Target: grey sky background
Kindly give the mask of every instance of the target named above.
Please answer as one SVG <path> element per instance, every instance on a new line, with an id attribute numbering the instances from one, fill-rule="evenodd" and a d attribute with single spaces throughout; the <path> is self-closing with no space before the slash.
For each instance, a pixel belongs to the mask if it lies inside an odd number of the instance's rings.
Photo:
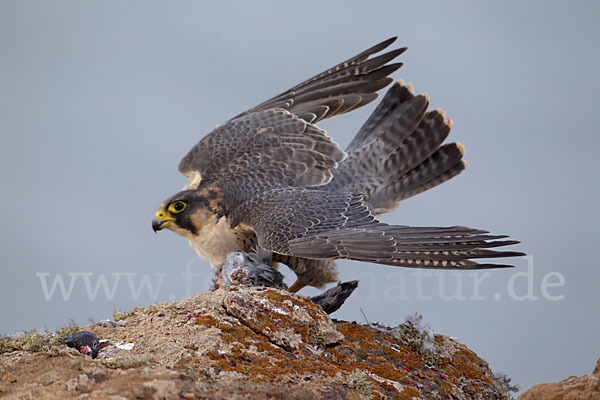
<path id="1" fill-rule="evenodd" d="M 0 334 L 45 327 L 51 329 L 71 319 L 83 325 L 90 318 L 111 317 L 113 304 L 121 309 L 179 298 L 208 289 L 211 274 L 208 263 L 198 259 L 185 240 L 169 232 L 153 233 L 149 223 L 159 203 L 186 184 L 175 168 L 188 149 L 219 123 L 390 36 L 399 36 L 397 45 L 410 47 L 400 58 L 406 65 L 393 75 L 430 94 L 432 107 L 444 108 L 455 123 L 450 138 L 466 145 L 469 168 L 455 179 L 407 201 L 383 219 L 391 223 L 426 226 L 465 225 L 508 234 L 522 241 L 518 248 L 532 255 L 532 288 L 537 300 L 519 300 L 509 292 L 512 275 L 528 271 L 528 260 L 516 259 L 516 269 L 480 273 L 479 299 L 475 299 L 473 278 L 469 273 L 416 276 L 414 270 L 349 262 L 340 262 L 341 280 L 361 279 L 358 291 L 334 317 L 364 322 L 360 307 L 369 319 L 394 326 L 416 311 L 437 332 L 454 336 L 484 357 L 495 371 L 504 372 L 525 389 L 536 383 L 590 373 L 600 352 L 598 232 L 599 219 L 598 146 L 600 5 L 593 1 L 461 2 L 260 2 L 244 3 L 160 2 L 0 1 L 0 197 L 1 223 Z M 123 274 L 112 297 L 100 289 L 93 301 L 88 297 L 82 275 L 75 279 L 71 295 L 65 301 L 58 290 L 46 301 L 39 273 L 47 273 L 48 286 L 60 275 L 68 288 L 71 273 L 87 273 L 93 288 L 104 273 L 111 287 L 117 273 L 127 273 L 137 289 L 145 273 L 156 289 L 160 274 L 165 274 L 154 299 L 146 289 L 135 299 Z M 345 147 L 375 105 L 321 124 L 333 138 Z M 548 287 L 548 295 L 565 297 L 552 302 L 541 291 L 543 277 L 555 271 L 564 277 L 564 286 Z M 515 295 L 522 296 L 529 290 L 525 276 L 513 280 Z M 456 292 L 456 279 L 461 279 L 463 300 L 444 298 Z M 201 274 L 186 286 L 185 269 Z M 560 278 L 555 274 L 547 282 L 558 283 Z"/>

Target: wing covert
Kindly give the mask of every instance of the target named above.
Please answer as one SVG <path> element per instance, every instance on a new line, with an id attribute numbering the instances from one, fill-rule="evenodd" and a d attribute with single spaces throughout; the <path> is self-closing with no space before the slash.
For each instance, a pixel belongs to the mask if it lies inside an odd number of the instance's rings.
<path id="1" fill-rule="evenodd" d="M 203 183 L 221 182 L 225 185 L 245 186 L 247 191 L 253 191 L 258 185 L 262 188 L 288 186 L 320 185 L 328 182 L 332 176 L 329 170 L 336 167 L 338 163 L 344 159 L 345 154 L 339 147 L 324 131 L 284 110 L 275 109 L 253 113 L 231 121 L 216 129 L 193 147 L 180 163 L 179 170 L 191 179 L 195 174 L 200 174 Z"/>

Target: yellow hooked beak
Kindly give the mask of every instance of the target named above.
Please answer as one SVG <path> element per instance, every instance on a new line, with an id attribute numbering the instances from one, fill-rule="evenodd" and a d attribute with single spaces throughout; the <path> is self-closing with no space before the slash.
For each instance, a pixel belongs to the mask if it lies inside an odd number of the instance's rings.
<path id="1" fill-rule="evenodd" d="M 171 222 L 175 220 L 169 213 L 165 211 L 160 210 L 156 212 L 155 216 L 152 221 L 152 229 L 156 232 L 157 232 L 163 229 L 168 226 Z"/>

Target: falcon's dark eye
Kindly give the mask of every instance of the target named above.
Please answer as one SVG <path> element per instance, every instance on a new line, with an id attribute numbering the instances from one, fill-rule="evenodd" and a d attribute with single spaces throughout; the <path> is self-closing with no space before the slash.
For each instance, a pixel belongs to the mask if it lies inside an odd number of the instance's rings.
<path id="1" fill-rule="evenodd" d="M 186 203 L 182 201 L 178 201 L 169 205 L 169 211 L 173 213 L 179 213 L 183 211 L 186 207 Z"/>

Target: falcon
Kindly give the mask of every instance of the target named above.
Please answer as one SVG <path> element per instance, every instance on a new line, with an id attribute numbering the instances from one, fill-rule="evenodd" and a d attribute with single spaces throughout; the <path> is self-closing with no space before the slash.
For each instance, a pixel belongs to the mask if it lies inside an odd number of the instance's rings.
<path id="1" fill-rule="evenodd" d="M 328 283 L 337 281 L 336 259 L 347 259 L 402 267 L 457 270 L 510 267 L 506 265 L 490 263 L 488 259 L 525 255 L 514 251 L 501 251 L 495 248 L 520 243 L 501 235 L 492 235 L 488 231 L 461 226 L 441 227 L 411 227 L 380 222 L 377 216 L 395 208 L 400 201 L 438 185 L 462 172 L 468 164 L 462 160 L 465 148 L 459 143 L 444 143 L 453 125 L 442 110 L 429 110 L 428 94 L 415 95 L 411 86 L 400 81 L 394 83 L 344 152 L 317 124 L 321 121 L 359 108 L 375 100 L 378 91 L 394 82 L 389 76 L 403 65 L 393 62 L 406 48 L 382 52 L 397 39 L 392 37 L 218 126 L 191 149 L 179 164 L 179 170 L 191 181 L 185 188 L 162 203 L 151 222 L 154 231 L 168 229 L 188 239 L 195 251 L 217 269 L 231 252 L 247 252 L 258 248 L 273 252 L 273 265 L 286 264 L 298 277 L 288 290 L 295 292 L 308 285 L 321 288 Z"/>

